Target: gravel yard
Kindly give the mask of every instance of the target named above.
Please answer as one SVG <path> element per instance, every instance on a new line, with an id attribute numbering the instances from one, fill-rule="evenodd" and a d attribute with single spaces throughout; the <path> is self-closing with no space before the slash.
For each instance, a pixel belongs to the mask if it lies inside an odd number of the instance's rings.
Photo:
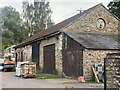
<path id="1" fill-rule="evenodd" d="M 0 83 L 2 86 L 2 88 L 63 88 L 67 87 L 82 88 L 103 88 L 104 86 L 103 84 L 89 83 L 79 83 L 75 80 L 69 79 L 60 78 L 56 79 L 42 79 L 28 78 L 29 79 L 20 78 L 15 76 L 15 72 L 0 72 L 1 75 L 2 73 L 2 81 L 0 81 Z"/>

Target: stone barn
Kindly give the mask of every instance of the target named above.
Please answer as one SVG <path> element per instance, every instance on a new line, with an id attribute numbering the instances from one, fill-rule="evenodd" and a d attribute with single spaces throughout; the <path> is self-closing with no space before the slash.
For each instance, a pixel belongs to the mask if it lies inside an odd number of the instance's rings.
<path id="1" fill-rule="evenodd" d="M 36 62 L 37 66 L 37 69 L 39 69 L 45 73 L 57 73 L 60 75 L 64 75 L 72 77 L 77 77 L 83 75 L 87 80 L 91 80 L 92 78 L 92 74 L 91 65 L 96 64 L 104 64 L 104 58 L 106 57 L 107 53 L 115 53 L 119 51 L 120 50 L 120 46 L 118 41 L 120 41 L 120 37 L 119 37 L 118 33 L 120 29 L 120 20 L 114 15 L 109 12 L 102 4 L 99 4 L 85 11 L 67 19 L 49 28 L 38 33 L 37 33 L 26 40 L 19 44 L 15 47 L 16 51 L 16 62 L 19 61 L 31 61 Z"/>

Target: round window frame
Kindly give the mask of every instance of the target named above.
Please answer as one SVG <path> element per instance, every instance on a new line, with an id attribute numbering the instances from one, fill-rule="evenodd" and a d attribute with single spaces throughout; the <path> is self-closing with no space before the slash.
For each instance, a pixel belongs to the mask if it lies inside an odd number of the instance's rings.
<path id="1" fill-rule="evenodd" d="M 98 19 L 97 17 L 96 25 L 99 30 L 101 30 L 105 29 L 106 25 L 107 27 L 107 23 L 105 19 L 106 18 L 100 17 Z M 97 24 L 97 22 L 100 18 L 101 19 L 103 20 L 105 24 L 103 28 L 100 29 Z"/>

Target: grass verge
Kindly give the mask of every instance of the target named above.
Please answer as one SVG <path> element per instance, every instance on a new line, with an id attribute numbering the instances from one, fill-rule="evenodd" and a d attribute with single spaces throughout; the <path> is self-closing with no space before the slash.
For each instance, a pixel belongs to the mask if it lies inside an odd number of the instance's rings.
<path id="1" fill-rule="evenodd" d="M 46 79 L 55 78 L 59 78 L 61 77 L 55 74 L 40 74 L 36 76 L 36 79 Z"/>

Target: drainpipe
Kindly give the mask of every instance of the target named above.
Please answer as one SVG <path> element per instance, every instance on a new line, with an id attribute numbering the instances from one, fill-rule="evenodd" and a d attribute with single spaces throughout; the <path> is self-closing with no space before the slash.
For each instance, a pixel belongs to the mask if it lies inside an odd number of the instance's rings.
<path id="1" fill-rule="evenodd" d="M 104 60 L 104 90 L 106 90 L 107 86 L 106 88 L 106 57 Z"/>

